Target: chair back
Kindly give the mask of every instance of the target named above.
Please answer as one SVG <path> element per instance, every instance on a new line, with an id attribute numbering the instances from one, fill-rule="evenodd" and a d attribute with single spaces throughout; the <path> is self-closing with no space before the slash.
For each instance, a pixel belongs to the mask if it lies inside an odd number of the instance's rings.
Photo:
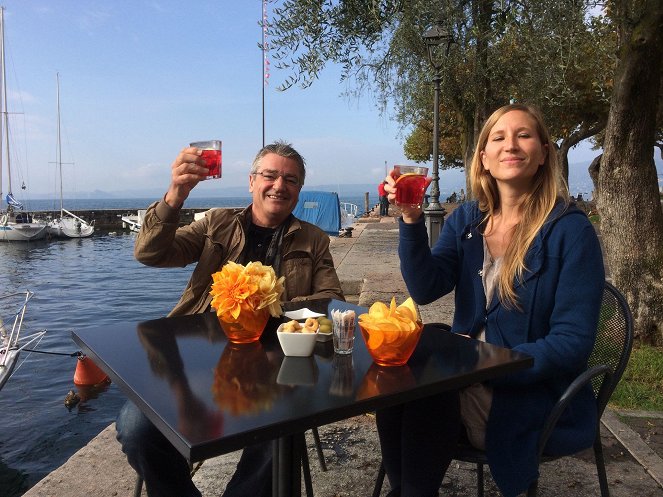
<path id="1" fill-rule="evenodd" d="M 631 312 L 625 298 L 613 285 L 606 281 L 603 294 L 596 339 L 594 347 L 589 359 L 588 368 L 602 364 L 609 366 L 610 374 L 598 376 L 592 380 L 592 386 L 597 399 L 598 416 L 601 416 L 626 367 L 631 352 L 633 339 L 633 320 Z"/>

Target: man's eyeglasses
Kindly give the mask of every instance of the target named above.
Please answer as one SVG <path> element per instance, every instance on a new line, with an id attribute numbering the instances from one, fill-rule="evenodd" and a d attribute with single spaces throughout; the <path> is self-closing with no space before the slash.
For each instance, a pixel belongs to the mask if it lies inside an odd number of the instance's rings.
<path id="1" fill-rule="evenodd" d="M 269 183 L 273 183 L 277 181 L 281 176 L 287 185 L 295 187 L 300 185 L 300 181 L 298 177 L 293 175 L 285 174 L 281 174 L 274 171 L 261 171 L 253 173 L 255 175 L 260 175 L 263 179 L 265 181 Z"/>

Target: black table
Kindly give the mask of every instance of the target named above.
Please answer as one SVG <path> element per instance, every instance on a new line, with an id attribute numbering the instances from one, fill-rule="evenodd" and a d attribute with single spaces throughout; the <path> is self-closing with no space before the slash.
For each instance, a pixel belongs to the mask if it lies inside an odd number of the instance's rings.
<path id="1" fill-rule="evenodd" d="M 258 442 L 274 439 L 275 496 L 300 496 L 301 434 L 308 429 L 385 407 L 402 403 L 530 367 L 533 361 L 529 356 L 427 326 L 408 364 L 401 367 L 381 367 L 373 363 L 357 326 L 353 355 L 349 356 L 334 355 L 331 341 L 317 343 L 312 358 L 283 357 L 275 331 L 281 320 L 271 319 L 260 341 L 253 344 L 236 345 L 228 342 L 214 313 L 209 313 L 114 325 L 73 332 L 73 339 L 146 415 L 188 461 L 195 462 L 233 451 Z M 329 314 L 332 309 L 354 309 L 358 315 L 367 309 L 336 300 L 323 300 L 286 304 L 286 311 L 304 307 Z"/>

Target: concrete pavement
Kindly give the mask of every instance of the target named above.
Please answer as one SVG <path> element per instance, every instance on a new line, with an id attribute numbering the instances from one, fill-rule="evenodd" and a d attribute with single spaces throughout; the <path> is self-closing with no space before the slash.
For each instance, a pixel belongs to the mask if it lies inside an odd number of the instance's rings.
<path id="1" fill-rule="evenodd" d="M 389 301 L 394 294 L 400 303 L 408 294 L 399 271 L 397 254 L 398 228 L 393 217 L 379 219 L 373 218 L 364 219 L 356 225 L 352 238 L 332 238 L 332 252 L 343 287 L 350 300 L 358 301 L 362 305 L 371 305 L 375 300 Z M 376 429 L 371 414 L 320 427 L 319 431 L 328 468 L 327 472 L 321 472 L 311 435 L 307 437 L 315 497 L 367 496 L 371 494 L 380 459 Z M 88 444 L 71 457 L 65 464 L 50 474 L 25 493 L 26 497 L 48 496 L 73 497 L 93 495 L 99 497 L 132 496 L 135 477 L 116 441 L 114 425 L 110 425 Z M 603 420 L 602 435 L 606 452 L 607 472 L 612 497 L 661 497 L 663 493 L 663 460 L 642 439 L 612 412 L 607 412 Z M 541 466 L 539 497 L 581 497 L 600 494 L 591 450 L 578 456 L 564 458 Z M 205 461 L 195 474 L 194 480 L 204 497 L 221 495 L 240 455 L 236 452 Z M 476 471 L 472 466 L 454 461 L 442 485 L 441 496 L 476 496 Z M 453 314 L 453 296 L 448 296 L 420 309 L 425 322 L 450 322 Z M 486 485 L 486 497 L 500 495 L 488 475 Z M 381 495 L 386 495 L 389 486 L 386 482 Z"/>

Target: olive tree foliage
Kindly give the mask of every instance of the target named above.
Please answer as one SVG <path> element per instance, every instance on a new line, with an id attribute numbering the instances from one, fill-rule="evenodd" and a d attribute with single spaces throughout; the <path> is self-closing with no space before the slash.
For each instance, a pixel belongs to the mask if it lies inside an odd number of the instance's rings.
<path id="1" fill-rule="evenodd" d="M 599 195 L 597 205 L 601 218 L 601 231 L 607 266 L 615 284 L 625 294 L 634 316 L 636 336 L 647 342 L 663 344 L 663 211 L 659 197 L 654 159 L 654 147 L 661 143 L 661 91 L 663 83 L 663 2 L 659 0 L 612 0 L 607 3 L 609 16 L 614 19 L 619 40 L 619 60 L 614 79 L 614 85 L 598 174 Z"/>
<path id="2" fill-rule="evenodd" d="M 372 91 L 381 110 L 392 108 L 394 115 L 403 128 L 413 129 L 405 145 L 406 155 L 416 161 L 430 160 L 432 147 L 432 101 L 431 68 L 421 34 L 438 19 L 444 19 L 446 28 L 453 32 L 455 42 L 447 57 L 441 57 L 442 92 L 440 112 L 441 143 L 441 167 L 462 166 L 470 159 L 477 127 L 477 116 L 485 117 L 489 108 L 500 102 L 486 97 L 489 80 L 477 69 L 477 46 L 483 47 L 487 43 L 478 40 L 476 31 L 489 32 L 493 4 L 484 0 L 459 1 L 403 0 L 284 0 L 275 7 L 273 19 L 269 26 L 272 54 L 278 68 L 291 70 L 281 89 L 297 85 L 305 87 L 313 83 L 327 61 L 342 65 L 344 78 L 354 78 L 356 96 L 365 91 Z M 484 60 L 488 54 L 482 52 L 478 58 Z"/>
<path id="3" fill-rule="evenodd" d="M 588 3 L 573 0 L 557 2 L 538 2 L 518 13 L 519 21 L 517 29 L 509 29 L 499 45 L 511 61 L 506 74 L 502 73 L 501 83 L 508 86 L 510 95 L 519 100 L 535 103 L 543 112 L 552 135 L 557 144 L 564 177 L 568 181 L 568 154 L 571 148 L 602 131 L 606 126 L 615 65 L 616 37 L 611 22 L 603 16 L 589 16 L 587 9 Z M 494 72 L 499 75 L 499 70 L 495 66 Z"/>
<path id="4" fill-rule="evenodd" d="M 416 161 L 428 161 L 432 156 L 433 102 L 432 70 L 422 36 L 426 29 L 438 21 L 453 34 L 454 41 L 447 54 L 435 56 L 441 66 L 440 131 L 439 151 L 441 168 L 462 167 L 469 164 L 480 128 L 489 112 L 513 99 L 536 104 L 542 109 L 559 144 L 563 165 L 569 149 L 605 126 L 614 60 L 614 38 L 607 22 L 587 15 L 588 1 L 560 0 L 553 2 L 501 0 L 283 0 L 274 3 L 273 19 L 268 27 L 276 67 L 288 71 L 281 88 L 312 85 L 328 61 L 341 64 L 344 77 L 354 81 L 354 97 L 371 91 L 382 111 L 390 109 L 404 130 L 410 130 L 404 148 L 407 157 Z"/>

